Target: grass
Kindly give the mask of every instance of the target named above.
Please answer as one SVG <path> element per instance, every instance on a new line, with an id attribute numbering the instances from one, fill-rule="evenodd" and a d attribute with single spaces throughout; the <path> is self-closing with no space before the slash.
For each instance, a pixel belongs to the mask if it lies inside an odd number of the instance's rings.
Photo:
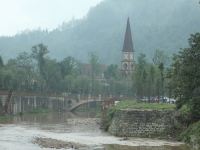
<path id="1" fill-rule="evenodd" d="M 4 115 L 6 116 L 3 115 L 1 116 L 0 117 L 0 123 L 7 123 L 11 121 L 13 119 L 11 118 L 13 117 L 9 116 Z"/>
<path id="2" fill-rule="evenodd" d="M 107 110 L 103 116 L 102 114 L 102 130 L 103 128 L 106 132 L 107 131 L 110 125 L 114 115 L 116 111 L 126 109 L 133 109 L 150 110 L 175 110 L 176 106 L 173 104 L 154 103 L 147 103 L 141 102 L 134 100 L 123 100 L 121 101 L 111 108 Z"/>
<path id="3" fill-rule="evenodd" d="M 36 108 L 38 109 L 34 109 L 27 113 L 32 113 L 30 114 L 34 113 L 32 114 L 44 113 L 48 113 L 52 111 L 53 110 L 42 108 Z"/>
<path id="4" fill-rule="evenodd" d="M 115 107 L 115 109 L 119 110 L 122 109 L 139 109 L 150 110 L 148 109 L 153 110 L 174 110 L 176 106 L 173 104 L 156 103 L 149 103 L 139 102 L 135 100 L 123 100 L 125 101 L 120 101 Z"/>

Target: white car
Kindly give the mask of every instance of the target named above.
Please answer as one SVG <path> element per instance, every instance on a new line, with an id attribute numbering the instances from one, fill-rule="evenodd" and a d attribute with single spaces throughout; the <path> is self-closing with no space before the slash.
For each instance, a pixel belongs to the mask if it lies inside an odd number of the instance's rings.
<path id="1" fill-rule="evenodd" d="M 166 102 L 171 104 L 175 104 L 176 102 L 176 100 L 172 98 L 164 97 L 165 100 L 166 98 Z"/>

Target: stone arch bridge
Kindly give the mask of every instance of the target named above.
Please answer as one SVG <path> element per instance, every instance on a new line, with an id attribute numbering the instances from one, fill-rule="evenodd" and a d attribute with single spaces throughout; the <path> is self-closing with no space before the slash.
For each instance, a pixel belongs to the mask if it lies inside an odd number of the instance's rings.
<path id="1" fill-rule="evenodd" d="M 109 106 L 114 105 L 115 98 L 102 97 L 100 96 L 96 97 L 76 95 L 70 96 L 66 96 L 54 94 L 44 94 L 21 92 L 4 91 L 0 91 L 0 113 L 13 114 L 23 113 L 28 112 L 32 112 L 36 110 L 43 109 L 50 109 L 56 111 L 75 111 L 79 108 L 83 106 L 93 107 L 93 104 L 100 104 L 103 110 L 104 109 Z"/>

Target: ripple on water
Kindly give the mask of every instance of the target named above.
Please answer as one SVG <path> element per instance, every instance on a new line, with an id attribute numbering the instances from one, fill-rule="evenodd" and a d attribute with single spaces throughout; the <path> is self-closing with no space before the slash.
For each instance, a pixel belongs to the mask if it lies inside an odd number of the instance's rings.
<path id="1" fill-rule="evenodd" d="M 9 125 L 0 125 L 0 150 L 43 150 L 40 146 L 31 142 L 36 137 L 40 137 L 51 138 L 65 141 L 78 143 L 87 145 L 92 148 L 88 150 L 189 150 L 189 148 L 183 145 L 179 146 L 181 143 L 174 142 L 170 142 L 158 140 L 146 139 L 139 139 L 135 138 L 125 141 L 121 140 L 121 138 L 114 137 L 102 132 L 97 124 L 97 120 L 93 118 L 89 118 L 79 117 L 69 114 L 55 113 L 57 114 L 37 115 L 25 115 L 21 117 L 14 117 L 14 123 Z M 174 145 L 172 146 L 160 146 L 162 145 Z M 124 145 L 130 145 L 128 146 L 122 146 Z M 105 148 L 101 147 L 105 146 Z"/>
<path id="2" fill-rule="evenodd" d="M 133 146 L 129 146 L 117 145 L 113 144 L 111 145 L 105 145 L 106 150 L 190 150 L 186 145 L 176 146 L 137 146 L 131 147 Z"/>

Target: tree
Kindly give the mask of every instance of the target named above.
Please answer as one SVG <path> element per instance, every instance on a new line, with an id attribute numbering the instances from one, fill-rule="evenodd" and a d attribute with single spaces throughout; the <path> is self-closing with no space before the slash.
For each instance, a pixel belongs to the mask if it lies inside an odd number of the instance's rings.
<path id="1" fill-rule="evenodd" d="M 93 53 L 91 53 L 89 54 L 90 58 L 91 72 L 91 92 L 93 95 L 94 91 L 95 81 L 94 81 L 96 76 L 98 75 L 100 71 L 100 67 L 99 60 L 98 56 Z"/>
<path id="2" fill-rule="evenodd" d="M 112 64 L 110 65 L 109 65 L 104 73 L 106 79 L 115 79 L 119 78 L 119 70 L 117 65 Z"/>
<path id="3" fill-rule="evenodd" d="M 0 67 L 3 67 L 4 65 L 4 63 L 2 57 L 0 55 Z"/>
<path id="4" fill-rule="evenodd" d="M 159 84 L 159 80 L 156 82 L 158 82 L 157 85 L 159 87 L 157 88 L 161 87 L 161 92 L 162 100 L 164 96 L 164 80 L 165 80 L 164 76 L 165 66 L 168 60 L 169 59 L 167 55 L 165 55 L 164 51 L 158 50 L 156 50 L 153 57 L 153 63 L 157 66 L 160 71 L 161 82 Z M 157 89 L 157 91 L 160 91 L 159 89 Z M 158 92 L 158 96 L 160 95 Z M 160 84 L 161 86 L 158 85 Z"/>
<path id="5" fill-rule="evenodd" d="M 200 86 L 200 68 L 199 70 L 200 62 L 200 33 L 197 33 L 190 36 L 189 41 L 189 48 L 185 48 L 180 51 L 179 54 L 175 55 L 174 58 L 172 66 L 170 71 L 171 73 L 171 83 L 173 83 L 173 91 L 174 95 L 178 98 L 177 107 L 179 108 L 186 104 L 191 108 L 193 115 L 194 118 L 198 117 L 199 119 L 200 113 L 200 96 L 196 94 L 199 90 Z"/>
<path id="6" fill-rule="evenodd" d="M 3 70 L 4 68 L 3 67 L 4 65 L 2 57 L 0 55 L 0 88 L 3 88 Z"/>
<path id="7" fill-rule="evenodd" d="M 151 64 L 148 70 L 149 70 L 148 85 L 148 94 L 149 100 L 151 96 L 156 96 L 155 93 L 155 88 L 156 74 L 156 70 L 154 65 L 152 64 Z"/>
<path id="8" fill-rule="evenodd" d="M 16 66 L 17 64 L 16 68 L 17 66 L 16 70 L 20 76 L 21 74 L 21 81 L 23 85 L 24 90 L 30 90 L 32 88 L 32 84 L 34 79 L 34 68 L 32 60 L 30 55 L 26 52 L 21 52 L 23 53 L 20 53 L 16 59 Z"/>
<path id="9" fill-rule="evenodd" d="M 45 55 L 49 53 L 47 46 L 46 46 L 41 43 L 41 44 L 36 45 L 32 47 L 32 56 L 37 62 L 39 70 L 41 76 L 45 79 Z"/>
<path id="10" fill-rule="evenodd" d="M 46 91 L 62 91 L 61 86 L 62 79 L 61 72 L 60 68 L 56 60 L 49 59 L 45 59 L 45 73 L 44 71 L 45 75 L 46 87 Z"/>
<path id="11" fill-rule="evenodd" d="M 74 91 L 75 81 L 75 77 L 71 75 L 67 75 L 67 77 L 66 75 L 64 81 L 65 85 L 65 89 L 68 93 L 72 93 Z"/>
<path id="12" fill-rule="evenodd" d="M 76 93 L 83 94 L 89 94 L 90 90 L 90 77 L 86 76 L 78 76 L 75 81 L 75 85 Z"/>
<path id="13" fill-rule="evenodd" d="M 146 67 L 147 64 L 146 59 L 146 55 L 144 54 L 140 54 L 138 58 L 138 64 L 136 65 L 136 69 L 134 75 L 134 85 L 136 90 L 136 94 L 139 98 L 143 98 L 141 97 L 145 96 L 145 88 L 147 76 Z"/>
<path id="14" fill-rule="evenodd" d="M 22 52 L 16 57 L 18 58 L 8 60 L 7 64 L 4 65 L 3 70 L 3 77 L 4 79 L 6 74 L 10 74 L 10 77 L 12 77 L 10 82 L 11 86 L 14 90 L 24 90 L 22 91 L 29 90 L 33 90 L 33 85 L 36 78 L 36 74 L 34 69 L 34 65 L 31 57 L 30 54 L 26 53 L 27 52 Z"/>
<path id="15" fill-rule="evenodd" d="M 106 81 L 103 85 L 104 86 L 103 91 L 104 94 L 111 95 L 109 94 L 115 95 L 119 95 L 119 93 L 123 93 L 124 95 L 123 91 L 118 91 L 119 87 L 120 89 L 121 83 L 119 85 L 119 81 L 120 82 L 126 83 L 119 77 L 121 77 L 120 75 L 120 71 L 117 65 L 112 64 L 108 66 L 104 72 L 104 74 Z"/>
<path id="16" fill-rule="evenodd" d="M 47 46 L 46 46 L 41 43 L 41 44 L 36 45 L 32 47 L 32 52 L 31 56 L 36 60 L 37 64 L 37 66 L 39 73 L 40 77 L 39 75 L 39 81 L 40 85 L 39 85 L 41 90 L 45 89 L 45 85 L 47 84 L 48 77 L 46 76 L 47 74 L 45 69 L 46 65 L 46 60 L 45 55 L 49 53 Z"/>
<path id="17" fill-rule="evenodd" d="M 77 62 L 74 58 L 69 56 L 69 57 L 64 58 L 64 60 L 62 60 L 59 64 L 61 71 L 62 78 L 64 79 L 65 76 L 71 75 L 76 73 L 77 66 Z"/>

